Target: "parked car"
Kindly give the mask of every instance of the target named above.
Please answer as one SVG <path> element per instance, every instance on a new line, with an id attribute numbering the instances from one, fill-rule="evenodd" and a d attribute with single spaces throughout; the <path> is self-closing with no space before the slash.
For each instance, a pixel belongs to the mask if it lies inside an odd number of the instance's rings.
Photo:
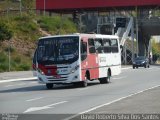
<path id="1" fill-rule="evenodd" d="M 144 68 L 148 67 L 149 68 L 150 67 L 149 63 L 149 59 L 147 57 L 143 56 L 138 56 L 137 59 L 136 57 L 132 63 L 133 67 L 134 70 L 136 66 L 136 68 L 141 67 L 146 67 Z"/>

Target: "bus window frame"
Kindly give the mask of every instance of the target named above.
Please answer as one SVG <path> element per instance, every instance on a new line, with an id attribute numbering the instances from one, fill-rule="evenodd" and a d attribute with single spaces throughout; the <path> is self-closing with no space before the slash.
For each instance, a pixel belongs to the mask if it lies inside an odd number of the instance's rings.
<path id="1" fill-rule="evenodd" d="M 111 39 L 107 38 L 104 38 L 103 40 L 103 49 L 104 53 L 111 53 Z M 110 42 L 109 43 L 109 46 L 106 46 L 104 43 L 106 41 Z M 105 50 L 106 47 L 108 50 Z"/>
<path id="2" fill-rule="evenodd" d="M 94 41 L 94 38 L 89 38 L 88 40 L 89 52 L 91 54 L 95 54 L 96 52 Z"/>
<path id="3" fill-rule="evenodd" d="M 87 42 L 85 42 L 82 40 L 81 39 L 81 44 L 79 45 L 81 45 L 80 49 L 81 53 L 81 61 L 82 61 L 86 60 L 87 56 L 87 50 L 88 46 L 87 48 Z"/>
<path id="4" fill-rule="evenodd" d="M 95 49 L 97 54 L 104 53 L 103 48 L 103 39 L 101 38 L 95 38 L 94 42 L 95 46 Z M 97 46 L 99 45 L 97 43 L 97 45 L 96 47 L 96 42 L 102 45 Z M 101 52 L 100 53 L 100 51 L 101 51 Z"/>
<path id="5" fill-rule="evenodd" d="M 118 40 L 117 39 L 111 39 L 111 52 L 114 53 L 118 53 L 119 52 L 118 45 Z M 112 42 L 115 40 L 116 42 L 117 43 L 112 45 Z"/>

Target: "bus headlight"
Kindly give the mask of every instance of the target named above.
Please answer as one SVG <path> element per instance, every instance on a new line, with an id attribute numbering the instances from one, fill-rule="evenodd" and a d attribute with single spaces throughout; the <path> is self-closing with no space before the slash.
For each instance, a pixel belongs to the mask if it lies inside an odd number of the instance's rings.
<path id="1" fill-rule="evenodd" d="M 75 67 L 71 69 L 70 73 L 74 73 L 79 67 L 79 65 L 75 66 Z"/>

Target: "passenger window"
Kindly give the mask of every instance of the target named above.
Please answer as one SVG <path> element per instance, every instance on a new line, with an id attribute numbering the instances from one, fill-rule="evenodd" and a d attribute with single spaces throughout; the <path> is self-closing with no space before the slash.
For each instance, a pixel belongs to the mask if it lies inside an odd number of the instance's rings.
<path id="1" fill-rule="evenodd" d="M 91 47 L 89 47 L 89 52 L 92 53 L 96 53 L 95 47 L 93 46 Z"/>
<path id="2" fill-rule="evenodd" d="M 85 60 L 87 57 L 87 43 L 82 41 L 81 42 L 81 61 Z"/>
<path id="3" fill-rule="evenodd" d="M 111 51 L 111 43 L 110 39 L 103 39 L 104 48 L 102 49 L 104 49 L 104 53 L 110 53 Z"/>
<path id="4" fill-rule="evenodd" d="M 88 41 L 89 46 L 95 46 L 94 43 L 94 39 L 93 38 L 89 38 Z"/>
<path id="5" fill-rule="evenodd" d="M 100 38 L 95 39 L 95 43 L 94 41 L 96 51 L 99 53 L 103 53 L 103 46 L 102 39 Z"/>
<path id="6" fill-rule="evenodd" d="M 93 38 L 89 38 L 88 40 L 89 48 L 89 53 L 92 53 L 90 54 L 95 53 L 96 53 L 94 42 L 94 39 Z"/>
<path id="7" fill-rule="evenodd" d="M 117 39 L 111 39 L 111 49 L 112 53 L 118 53 L 118 43 Z"/>

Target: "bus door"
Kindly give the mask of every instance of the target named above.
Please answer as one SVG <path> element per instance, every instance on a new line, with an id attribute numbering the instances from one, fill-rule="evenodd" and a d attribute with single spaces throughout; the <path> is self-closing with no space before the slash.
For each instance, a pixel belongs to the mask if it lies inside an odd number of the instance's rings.
<path id="1" fill-rule="evenodd" d="M 88 41 L 88 68 L 91 68 L 89 69 L 90 75 L 90 79 L 100 78 L 99 77 L 99 67 L 98 58 L 98 54 L 96 52 L 94 40 L 94 38 L 89 38 Z"/>

